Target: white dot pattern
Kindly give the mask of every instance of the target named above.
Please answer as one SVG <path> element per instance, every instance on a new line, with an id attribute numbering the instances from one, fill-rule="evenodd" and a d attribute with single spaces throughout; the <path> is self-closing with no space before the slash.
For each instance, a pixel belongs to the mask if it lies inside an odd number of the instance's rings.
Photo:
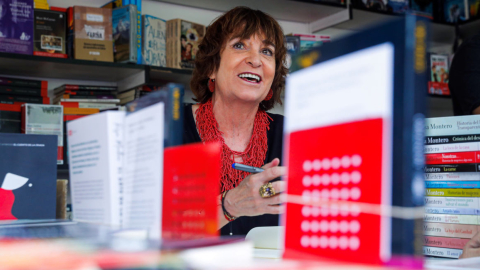
<path id="1" fill-rule="evenodd" d="M 302 206 L 301 211 L 303 219 L 300 224 L 300 228 L 303 233 L 300 239 L 300 245 L 305 248 L 324 249 L 336 250 L 335 249 L 355 251 L 359 249 L 361 244 L 358 236 L 361 230 L 361 224 L 357 219 L 361 211 L 359 206 L 339 203 L 333 203 L 322 207 L 314 206 Z M 313 159 L 304 161 L 302 167 L 304 174 L 302 180 L 302 184 L 304 188 L 302 192 L 302 200 L 307 203 L 332 200 L 353 201 L 358 201 L 361 197 L 361 189 L 357 186 L 362 180 L 361 166 L 363 161 L 361 156 L 356 154 L 337 157 L 320 157 Z"/>

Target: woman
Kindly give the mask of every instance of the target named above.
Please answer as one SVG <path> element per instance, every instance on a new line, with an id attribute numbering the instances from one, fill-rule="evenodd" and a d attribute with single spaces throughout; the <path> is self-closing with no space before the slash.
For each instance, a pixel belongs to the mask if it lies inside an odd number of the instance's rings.
<path id="1" fill-rule="evenodd" d="M 208 27 L 206 34 L 197 52 L 191 87 L 199 104 L 186 106 L 184 143 L 218 141 L 222 143 L 222 162 L 220 188 L 222 193 L 219 197 L 219 215 L 221 234 L 245 235 L 253 227 L 278 225 L 278 214 L 283 212 L 278 193 L 284 191 L 285 183 L 281 181 L 273 182 L 269 187 L 268 182 L 283 175 L 287 170 L 279 165 L 282 152 L 283 116 L 265 113 L 280 101 L 280 95 L 284 88 L 287 70 L 283 64 L 286 53 L 282 29 L 272 17 L 260 11 L 244 7 L 237 7 L 224 14 Z M 257 167 L 263 166 L 264 172 L 252 175 L 232 168 L 234 162 Z"/>

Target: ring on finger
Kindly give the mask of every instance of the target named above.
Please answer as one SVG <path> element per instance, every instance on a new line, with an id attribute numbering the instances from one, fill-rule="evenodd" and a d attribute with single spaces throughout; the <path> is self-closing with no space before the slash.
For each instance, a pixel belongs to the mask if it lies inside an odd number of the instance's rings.
<path id="1" fill-rule="evenodd" d="M 275 190 L 272 185 L 273 184 L 269 182 L 269 183 L 262 185 L 259 190 L 260 196 L 263 198 L 268 198 L 274 196 L 276 194 Z"/>

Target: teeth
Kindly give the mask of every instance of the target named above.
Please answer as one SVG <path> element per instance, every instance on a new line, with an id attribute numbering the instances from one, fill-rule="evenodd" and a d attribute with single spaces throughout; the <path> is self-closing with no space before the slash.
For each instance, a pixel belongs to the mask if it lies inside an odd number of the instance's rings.
<path id="1" fill-rule="evenodd" d="M 260 81 L 260 77 L 256 75 L 248 73 L 245 73 L 238 75 L 240 78 L 247 78 L 256 80 L 257 82 Z"/>

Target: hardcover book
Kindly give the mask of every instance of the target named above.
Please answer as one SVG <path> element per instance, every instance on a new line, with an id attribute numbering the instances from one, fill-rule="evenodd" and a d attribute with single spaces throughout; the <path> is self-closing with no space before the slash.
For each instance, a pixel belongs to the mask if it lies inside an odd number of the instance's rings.
<path id="1" fill-rule="evenodd" d="M 33 51 L 33 21 L 34 19 L 33 0 L 3 0 L 1 4 L 2 9 L 0 13 L 0 52 L 15 53 L 26 54 L 31 55 Z"/>
<path id="2" fill-rule="evenodd" d="M 146 65 L 150 65 L 154 66 L 165 67 L 167 66 L 166 61 L 166 21 L 156 17 L 148 15 L 143 15 L 142 17 L 143 33 L 142 31 L 143 37 L 142 41 L 143 47 L 143 57 Z"/>
<path id="3" fill-rule="evenodd" d="M 383 265 L 405 265 L 422 267 L 424 183 L 423 173 L 424 157 L 422 146 L 424 131 L 425 94 L 418 90 L 424 88 L 427 80 L 426 49 L 428 38 L 428 23 L 410 14 L 384 24 L 352 35 L 302 54 L 295 58 L 292 67 L 295 71 L 287 78 L 284 133 L 286 142 L 284 156 L 288 170 L 286 214 L 282 220 L 285 227 L 285 258 L 296 258 L 300 253 L 332 259 Z M 411 214 L 408 218 L 392 209 L 403 209 Z"/>
<path id="4" fill-rule="evenodd" d="M 35 9 L 34 14 L 34 55 L 61 58 L 67 58 L 66 45 L 66 14 L 63 12 L 39 9 Z"/>
<path id="5" fill-rule="evenodd" d="M 51 135 L 40 135 L 12 134 L 0 133 L 0 178 L 2 182 L 0 189 L 2 201 L 2 206 L 0 210 L 0 219 L 55 219 L 56 209 L 57 154 L 57 148 L 58 140 L 57 136 Z"/>
<path id="6" fill-rule="evenodd" d="M 73 6 L 73 46 L 74 58 L 76 59 L 113 62 L 112 20 L 112 12 L 108 9 L 88 7 L 78 6 Z"/>
<path id="7" fill-rule="evenodd" d="M 57 164 L 61 165 L 64 164 L 63 151 L 64 142 L 63 141 L 63 106 L 55 105 L 27 104 L 22 105 L 22 133 L 28 134 L 49 135 L 56 135 L 58 139 Z"/>
<path id="8" fill-rule="evenodd" d="M 112 10 L 112 23 L 113 29 L 114 51 L 114 58 L 115 62 L 122 62 L 137 63 L 136 33 L 137 25 L 137 10 L 135 5 L 128 5 L 116 8 Z"/>
<path id="9" fill-rule="evenodd" d="M 48 89 L 48 81 L 32 80 L 14 78 L 2 77 L 0 77 L 0 85 L 16 87 L 25 87 L 44 90 L 42 89 Z"/>
<path id="10" fill-rule="evenodd" d="M 167 46 L 166 50 L 167 56 L 167 67 L 185 69 L 193 69 L 197 50 L 198 52 L 198 47 L 205 34 L 206 29 L 204 25 L 199 24 L 179 19 L 175 19 L 167 21 L 167 38 Z"/>

